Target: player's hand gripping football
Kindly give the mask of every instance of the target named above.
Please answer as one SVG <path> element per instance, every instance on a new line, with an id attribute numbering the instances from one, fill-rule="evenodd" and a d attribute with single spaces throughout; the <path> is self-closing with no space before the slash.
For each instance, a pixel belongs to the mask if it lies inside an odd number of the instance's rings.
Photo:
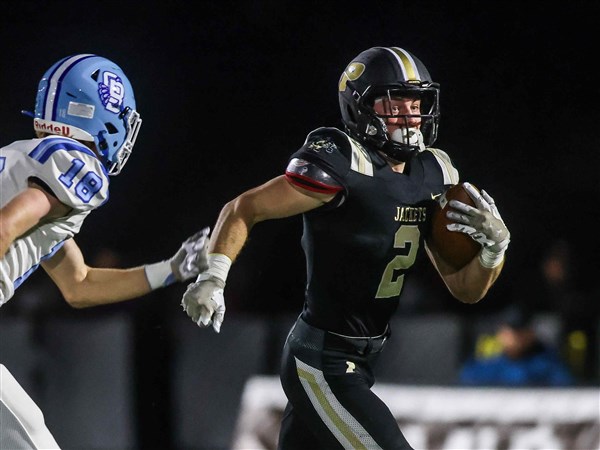
<path id="1" fill-rule="evenodd" d="M 182 300 L 182 306 L 188 316 L 200 327 L 206 327 L 212 324 L 214 330 L 219 333 L 223 321 L 226 308 L 223 295 L 225 283 L 222 279 L 205 272 L 200 275 L 195 283 L 191 283 L 184 294 Z"/>
<path id="2" fill-rule="evenodd" d="M 209 240 L 210 227 L 205 227 L 184 241 L 175 255 L 169 260 L 172 272 L 177 281 L 185 281 L 197 276 L 208 268 L 208 257 L 207 252 Z"/>
<path id="3" fill-rule="evenodd" d="M 465 233 L 484 247 L 480 255 L 480 262 L 485 267 L 491 268 L 500 264 L 510 241 L 510 233 L 501 217 L 493 199 L 484 189 L 479 192 L 469 183 L 464 183 L 465 190 L 474 201 L 476 208 L 456 200 L 451 200 L 449 204 L 456 211 L 450 210 L 445 215 L 454 222 L 447 225 L 448 230 Z"/>

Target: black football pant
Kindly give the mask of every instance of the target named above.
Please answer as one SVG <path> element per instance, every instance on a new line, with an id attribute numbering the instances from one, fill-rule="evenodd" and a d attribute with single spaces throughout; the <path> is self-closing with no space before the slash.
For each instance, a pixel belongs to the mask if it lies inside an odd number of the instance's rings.
<path id="1" fill-rule="evenodd" d="M 289 334 L 285 344 L 280 377 L 288 401 L 282 421 L 278 447 L 279 450 L 309 450 L 359 449 L 408 450 L 412 449 L 404 437 L 388 407 L 370 390 L 374 383 L 372 367 L 383 347 L 386 337 L 372 340 L 364 339 L 346 339 L 310 326 L 299 318 Z"/>

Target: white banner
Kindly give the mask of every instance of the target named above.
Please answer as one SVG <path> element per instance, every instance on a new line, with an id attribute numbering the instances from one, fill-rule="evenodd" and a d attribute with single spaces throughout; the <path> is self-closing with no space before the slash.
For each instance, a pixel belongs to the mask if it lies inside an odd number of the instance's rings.
<path id="1" fill-rule="evenodd" d="M 522 389 L 399 386 L 395 385 L 376 384 L 372 390 L 383 399 L 397 419 L 403 433 L 411 445 L 418 450 L 600 450 L 600 390 L 595 388 L 552 388 Z M 276 446 L 280 421 L 286 402 L 278 377 L 253 377 L 246 385 L 241 403 L 239 417 L 232 448 L 236 450 L 275 450 Z"/>

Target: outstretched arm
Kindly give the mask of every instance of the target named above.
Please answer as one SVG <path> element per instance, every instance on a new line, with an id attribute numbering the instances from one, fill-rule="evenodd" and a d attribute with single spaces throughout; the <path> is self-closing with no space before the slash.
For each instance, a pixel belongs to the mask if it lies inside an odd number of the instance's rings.
<path id="1" fill-rule="evenodd" d="M 279 176 L 258 187 L 245 192 L 224 206 L 218 218 L 209 246 L 209 253 L 217 253 L 227 255 L 233 262 L 237 257 L 249 235 L 250 231 L 255 224 L 265 220 L 283 218 L 300 214 L 322 205 L 332 197 L 331 195 L 322 195 L 296 187 L 287 181 L 285 176 Z"/>
<path id="2" fill-rule="evenodd" d="M 51 258 L 41 264 L 44 269 L 58 287 L 66 301 L 75 308 L 82 308 L 104 304 L 113 303 L 141 296 L 151 291 L 143 266 L 129 269 L 95 268 L 88 266 L 85 262 L 80 249 L 73 239 L 69 239 L 64 244 L 62 248 Z"/>
<path id="3" fill-rule="evenodd" d="M 218 218 L 209 247 L 209 269 L 199 276 L 197 282 L 190 284 L 182 300 L 182 305 L 188 316 L 201 327 L 212 324 L 215 331 L 219 332 L 225 310 L 223 291 L 230 265 L 236 259 L 243 247 L 253 226 L 261 221 L 294 216 L 318 207 L 330 200 L 334 195 L 317 193 L 297 187 L 288 182 L 284 176 L 279 176 L 258 187 L 247 191 L 225 205 Z"/>
<path id="4" fill-rule="evenodd" d="M 66 301 L 75 308 L 82 308 L 119 302 L 139 297 L 159 288 L 167 286 L 177 281 L 189 280 L 207 268 L 207 253 L 209 228 L 205 228 L 186 240 L 175 255 L 168 259 L 157 263 L 127 269 L 115 268 L 95 268 L 87 265 L 79 248 L 73 239 L 67 240 L 61 249 L 51 258 L 41 264 L 60 290 Z"/>
<path id="5" fill-rule="evenodd" d="M 167 286 L 175 282 L 189 280 L 207 268 L 207 253 L 209 228 L 205 228 L 186 240 L 175 255 L 169 259 L 156 263 L 127 269 L 113 268 L 96 268 L 86 265 L 81 251 L 73 239 L 67 240 L 61 249 L 51 258 L 41 264 L 60 290 L 66 301 L 75 308 L 82 308 L 119 302 L 139 297 L 159 288 Z"/>
<path id="6" fill-rule="evenodd" d="M 91 267 L 86 264 L 79 248 L 71 238 L 52 257 L 41 264 L 59 288 L 65 299 L 71 306 L 79 308 L 117 302 L 134 298 L 177 281 L 185 281 L 194 277 L 207 268 L 207 253 L 209 228 L 205 228 L 186 240 L 176 254 L 169 259 L 156 263 L 129 269 L 100 269 Z M 71 209 L 34 182 L 30 182 L 28 187 L 13 198 L 0 210 L 0 258 L 4 257 L 11 244 L 19 237 L 41 223 L 68 215 Z"/>

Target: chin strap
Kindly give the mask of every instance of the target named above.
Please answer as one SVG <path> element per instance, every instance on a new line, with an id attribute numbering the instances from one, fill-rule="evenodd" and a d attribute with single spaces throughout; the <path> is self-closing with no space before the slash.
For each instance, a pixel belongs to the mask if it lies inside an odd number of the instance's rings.
<path id="1" fill-rule="evenodd" d="M 414 154 L 425 149 L 423 133 L 417 128 L 398 128 L 390 135 L 386 124 L 383 119 L 376 117 L 376 120 L 371 122 L 367 127 L 366 133 L 369 140 L 378 146 L 380 150 L 390 158 L 399 162 L 408 162 Z M 382 137 L 386 138 L 385 142 L 381 143 Z"/>
<path id="2" fill-rule="evenodd" d="M 379 149 L 387 156 L 395 161 L 402 162 L 407 162 L 420 150 L 419 147 L 404 144 L 400 144 L 393 141 L 388 141 Z"/>

